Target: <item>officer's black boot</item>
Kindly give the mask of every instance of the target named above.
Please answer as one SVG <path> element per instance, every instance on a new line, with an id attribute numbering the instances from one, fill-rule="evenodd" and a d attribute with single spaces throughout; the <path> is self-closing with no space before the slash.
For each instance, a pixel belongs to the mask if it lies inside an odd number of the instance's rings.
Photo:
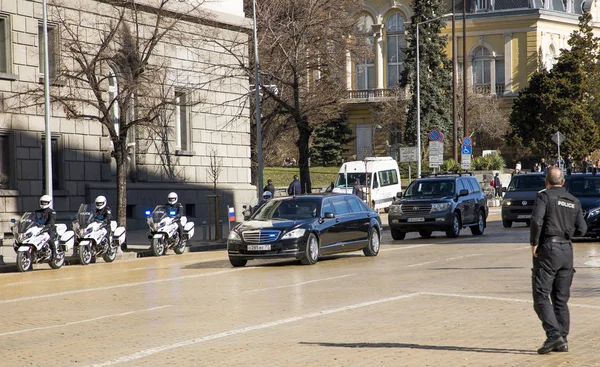
<path id="1" fill-rule="evenodd" d="M 540 347 L 537 351 L 538 354 L 545 354 L 550 353 L 550 352 L 563 347 L 567 345 L 564 339 L 560 336 L 559 337 L 551 339 L 549 338 L 545 341 L 541 348 Z"/>
<path id="2" fill-rule="evenodd" d="M 565 344 L 562 346 L 556 347 L 551 351 L 556 352 L 568 352 L 568 344 L 567 337 L 563 337 Z"/>

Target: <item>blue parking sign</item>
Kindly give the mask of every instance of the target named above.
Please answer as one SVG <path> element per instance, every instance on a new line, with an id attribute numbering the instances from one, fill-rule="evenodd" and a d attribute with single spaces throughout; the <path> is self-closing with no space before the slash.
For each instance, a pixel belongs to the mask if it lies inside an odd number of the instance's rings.
<path id="1" fill-rule="evenodd" d="M 472 146 L 466 146 L 464 144 L 461 148 L 462 155 L 463 154 L 472 154 Z"/>

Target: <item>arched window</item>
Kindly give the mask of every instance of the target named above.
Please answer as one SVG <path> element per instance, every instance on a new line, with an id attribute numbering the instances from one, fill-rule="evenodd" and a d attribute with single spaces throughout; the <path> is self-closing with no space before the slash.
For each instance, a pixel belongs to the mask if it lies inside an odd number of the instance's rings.
<path id="1" fill-rule="evenodd" d="M 111 116 L 114 122 L 114 125 L 117 135 L 119 134 L 120 118 L 119 106 L 117 96 L 118 98 L 118 83 L 117 79 L 116 74 L 112 68 L 109 68 L 108 85 L 109 83 L 108 92 L 108 104 L 112 103 L 111 112 L 110 110 Z"/>
<path id="2" fill-rule="evenodd" d="M 405 18 L 401 13 L 395 12 L 388 17 L 385 28 L 387 36 L 386 38 L 387 56 L 387 88 L 393 88 L 397 86 L 403 69 L 403 65 L 405 58 L 404 50 L 406 46 L 405 31 Z"/>
<path id="3" fill-rule="evenodd" d="M 473 62 L 472 66 L 473 70 L 473 85 L 478 86 L 491 85 L 491 68 L 492 56 L 488 49 L 484 47 L 478 47 L 473 53 Z"/>
<path id="4" fill-rule="evenodd" d="M 544 66 L 545 66 L 547 70 L 551 70 L 556 63 L 556 54 L 555 49 L 553 45 L 550 45 L 546 52 L 544 56 Z"/>
<path id="5" fill-rule="evenodd" d="M 356 89 L 374 89 L 375 85 L 374 62 L 374 38 L 372 32 L 372 27 L 374 23 L 373 19 L 369 14 L 364 14 L 359 16 L 357 24 L 357 40 L 360 42 L 366 42 L 370 49 L 370 52 L 360 60 L 356 62 L 355 73 L 356 80 L 355 81 Z"/>

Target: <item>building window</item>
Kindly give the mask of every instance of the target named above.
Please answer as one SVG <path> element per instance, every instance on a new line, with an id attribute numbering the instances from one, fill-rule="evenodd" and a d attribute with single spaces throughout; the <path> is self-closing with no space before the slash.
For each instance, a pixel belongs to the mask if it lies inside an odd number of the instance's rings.
<path id="1" fill-rule="evenodd" d="M 56 78 L 56 74 L 58 58 L 58 32 L 56 27 L 52 27 L 48 26 L 48 37 L 49 65 L 50 71 L 49 75 L 52 82 L 52 78 Z M 43 25 L 39 24 L 38 27 L 39 55 L 39 71 L 42 77 L 44 76 L 45 72 L 45 54 L 44 31 Z"/>
<path id="2" fill-rule="evenodd" d="M 405 58 L 404 50 L 406 46 L 405 31 L 405 19 L 402 14 L 396 12 L 389 16 L 386 23 L 386 29 L 387 35 L 386 39 L 387 55 L 387 88 L 393 88 L 397 86 L 403 69 L 403 65 Z"/>
<path id="3" fill-rule="evenodd" d="M 555 49 L 553 45 L 550 45 L 545 55 L 544 60 L 544 65 L 547 70 L 551 70 L 556 63 L 556 56 Z"/>
<path id="4" fill-rule="evenodd" d="M 473 54 L 473 62 L 472 66 L 473 72 L 473 86 L 487 86 L 491 84 L 491 72 L 492 56 L 487 48 L 483 47 L 478 47 Z"/>
<path id="5" fill-rule="evenodd" d="M 11 44 L 10 40 L 10 36 L 11 30 L 8 15 L 0 14 L 0 73 L 10 73 L 11 71 L 10 64 L 11 66 L 10 48 Z"/>
<path id="6" fill-rule="evenodd" d="M 372 34 L 373 19 L 369 15 L 363 14 L 359 19 L 357 26 L 357 40 L 365 44 L 368 50 L 368 54 L 356 62 L 355 70 L 356 82 L 355 80 L 356 89 L 374 89 L 375 85 L 374 50 L 374 38 Z"/>
<path id="7" fill-rule="evenodd" d="M 488 9 L 488 0 L 476 0 L 476 11 L 484 11 Z"/>
<path id="8" fill-rule="evenodd" d="M 0 135 L 0 189 L 6 189 L 10 188 L 11 175 L 10 162 L 11 162 L 10 155 L 11 150 L 10 147 L 10 135 Z"/>
<path id="9" fill-rule="evenodd" d="M 186 93 L 181 91 L 175 93 L 175 97 L 176 109 L 175 113 L 176 115 L 176 143 L 179 150 L 184 151 L 190 151 L 190 137 L 189 114 L 189 104 L 188 97 Z"/>
<path id="10" fill-rule="evenodd" d="M 118 136 L 120 133 L 120 115 L 118 99 L 118 82 L 116 74 L 112 68 L 109 68 L 108 85 L 108 101 L 110 108 L 110 115 L 113 120 L 116 133 Z"/>
<path id="11" fill-rule="evenodd" d="M 52 182 L 53 190 L 61 190 L 62 188 L 61 172 L 62 172 L 61 162 L 62 162 L 61 152 L 59 148 L 59 137 L 51 137 L 51 153 L 52 175 Z M 45 192 L 46 182 L 46 166 L 45 164 L 46 160 L 45 139 L 45 135 L 42 139 L 42 163 L 43 185 Z"/>

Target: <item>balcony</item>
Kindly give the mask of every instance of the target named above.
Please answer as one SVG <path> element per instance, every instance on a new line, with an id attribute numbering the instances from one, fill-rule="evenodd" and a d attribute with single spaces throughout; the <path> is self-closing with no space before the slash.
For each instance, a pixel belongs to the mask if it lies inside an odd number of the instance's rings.
<path id="1" fill-rule="evenodd" d="M 395 89 L 362 89 L 358 90 L 348 90 L 348 98 L 350 103 L 355 103 L 376 101 L 384 99 L 398 96 L 398 91 Z"/>
<path id="2" fill-rule="evenodd" d="M 487 95 L 492 94 L 491 91 L 491 85 L 473 85 L 472 88 L 473 88 L 473 92 L 474 94 Z M 496 84 L 495 87 L 495 95 L 499 96 L 503 96 L 505 89 L 505 88 L 504 84 Z"/>

